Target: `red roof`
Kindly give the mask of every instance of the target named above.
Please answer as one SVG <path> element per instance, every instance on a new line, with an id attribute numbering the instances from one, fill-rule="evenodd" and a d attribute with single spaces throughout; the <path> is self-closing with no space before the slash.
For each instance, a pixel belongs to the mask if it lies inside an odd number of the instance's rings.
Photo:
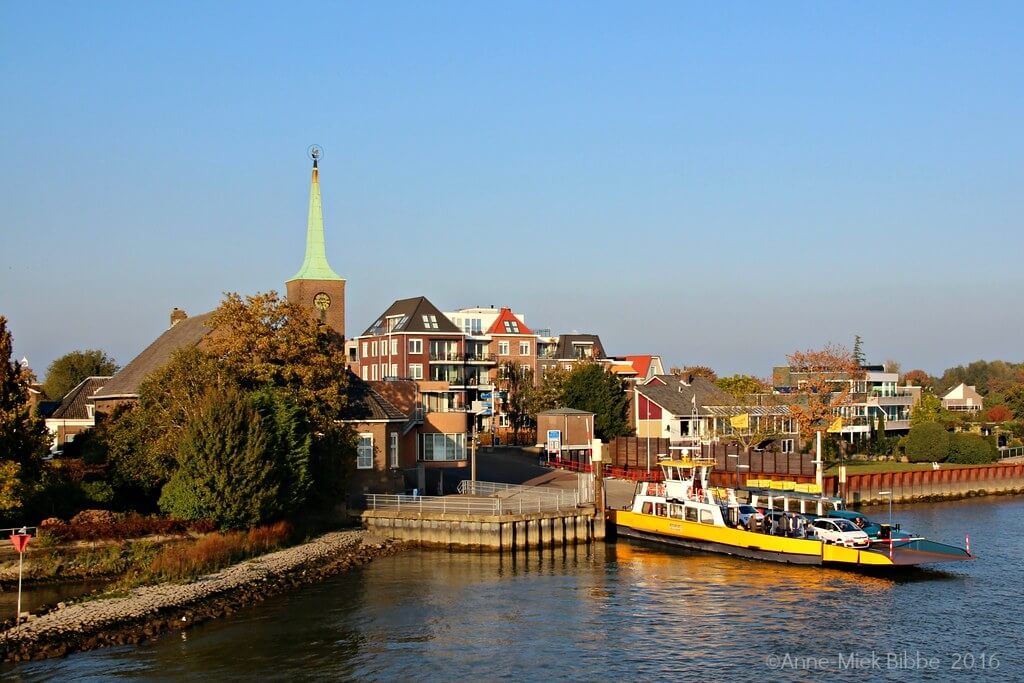
<path id="1" fill-rule="evenodd" d="M 486 332 L 487 335 L 496 334 L 519 334 L 532 335 L 533 333 L 524 323 L 513 314 L 509 308 L 502 307 L 494 323 Z"/>
<path id="2" fill-rule="evenodd" d="M 648 373 L 653 357 L 652 355 L 628 355 L 624 358 L 631 363 L 639 376 L 646 377 Z"/>

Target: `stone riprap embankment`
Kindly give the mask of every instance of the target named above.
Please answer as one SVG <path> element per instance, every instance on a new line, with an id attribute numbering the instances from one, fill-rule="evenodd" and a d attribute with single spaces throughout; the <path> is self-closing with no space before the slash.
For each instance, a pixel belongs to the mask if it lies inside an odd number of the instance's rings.
<path id="1" fill-rule="evenodd" d="M 163 631 L 180 629 L 233 612 L 239 608 L 300 585 L 311 583 L 397 550 L 398 544 L 373 539 L 364 530 L 327 533 L 308 543 L 256 557 L 184 584 L 161 584 L 133 589 L 125 597 L 105 598 L 60 607 L 0 634 L 0 654 L 5 662 L 63 656 L 71 652 L 118 644 L 137 643 L 156 637 Z"/>

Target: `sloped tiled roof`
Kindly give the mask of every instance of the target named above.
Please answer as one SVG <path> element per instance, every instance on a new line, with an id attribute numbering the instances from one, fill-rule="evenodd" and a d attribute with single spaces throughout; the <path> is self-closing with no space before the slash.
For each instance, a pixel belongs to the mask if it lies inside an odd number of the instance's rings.
<path id="1" fill-rule="evenodd" d="M 502 307 L 495 321 L 485 333 L 489 335 L 496 334 L 514 334 L 533 335 L 533 332 L 508 308 Z"/>
<path id="2" fill-rule="evenodd" d="M 371 385 L 354 374 L 349 372 L 348 401 L 342 415 L 343 420 L 353 422 L 375 420 L 406 421 L 407 415 L 378 393 Z"/>
<path id="3" fill-rule="evenodd" d="M 625 355 L 625 360 L 629 361 L 640 377 L 646 377 L 648 373 L 653 357 L 652 355 Z"/>
<path id="4" fill-rule="evenodd" d="M 410 380 L 389 380 L 385 381 L 372 381 L 368 383 L 375 391 L 406 416 L 410 416 L 416 408 L 419 397 L 419 387 L 416 381 Z"/>
<path id="5" fill-rule="evenodd" d="M 703 415 L 710 414 L 705 406 L 724 406 L 736 404 L 735 398 L 704 377 L 693 377 L 691 382 L 687 384 L 679 377 L 671 375 L 662 375 L 657 378 L 664 381 L 664 385 L 657 383 L 636 386 L 637 391 L 674 415 L 688 415 L 692 413 L 695 396 L 698 414 Z"/>
<path id="6" fill-rule="evenodd" d="M 87 406 L 92 405 L 95 392 L 104 386 L 104 384 L 112 378 L 109 376 L 94 376 L 85 379 L 67 393 L 62 399 L 58 407 L 49 417 L 56 419 L 91 419 Z"/>
<path id="7" fill-rule="evenodd" d="M 591 343 L 594 348 L 594 353 L 593 358 L 597 359 L 605 357 L 604 348 L 598 335 L 590 334 L 564 334 L 559 336 L 556 354 L 556 358 L 563 359 L 567 359 L 574 358 L 573 347 L 573 343 Z"/>
<path id="8" fill-rule="evenodd" d="M 213 330 L 205 324 L 213 312 L 209 312 L 182 320 L 164 332 L 102 387 L 93 397 L 100 398 L 135 397 L 143 380 L 151 373 L 166 364 L 175 350 L 197 345 Z"/>
<path id="9" fill-rule="evenodd" d="M 393 332 L 452 333 L 461 334 L 462 332 L 457 326 L 424 296 L 409 299 L 397 300 L 385 311 L 360 336 L 378 336 Z M 389 330 L 389 318 L 394 321 Z"/>

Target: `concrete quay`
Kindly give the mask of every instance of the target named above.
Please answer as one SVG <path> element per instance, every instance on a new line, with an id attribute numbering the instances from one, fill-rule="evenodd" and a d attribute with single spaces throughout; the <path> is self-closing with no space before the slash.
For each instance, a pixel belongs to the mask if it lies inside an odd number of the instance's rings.
<path id="1" fill-rule="evenodd" d="M 567 510 L 494 515 L 460 514 L 440 512 L 393 510 L 367 510 L 359 514 L 366 529 L 377 536 L 422 546 L 450 549 L 481 550 L 506 552 L 587 544 L 605 539 L 605 527 L 603 515 L 596 515 L 593 505 Z"/>

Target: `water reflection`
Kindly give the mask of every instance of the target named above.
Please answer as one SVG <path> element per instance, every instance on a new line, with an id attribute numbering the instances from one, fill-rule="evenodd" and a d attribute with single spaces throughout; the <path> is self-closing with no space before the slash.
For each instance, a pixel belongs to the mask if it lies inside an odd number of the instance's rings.
<path id="1" fill-rule="evenodd" d="M 985 651 L 1002 655 L 1000 674 L 1012 680 L 1023 668 L 1016 642 L 1018 589 L 1008 577 L 1016 575 L 1024 543 L 1019 526 L 1024 500 L 1017 498 L 979 504 L 923 506 L 901 512 L 909 528 L 933 535 L 931 525 L 950 538 L 969 532 L 984 560 L 960 564 L 951 570 L 917 570 L 892 577 L 867 576 L 839 570 L 766 563 L 625 542 L 518 555 L 409 552 L 381 560 L 330 581 L 272 600 L 181 636 L 168 637 L 151 646 L 102 650 L 2 671 L 22 680 L 105 680 L 116 677 L 291 680 L 316 676 L 338 680 L 539 680 L 652 679 L 773 680 L 801 678 L 766 669 L 765 656 L 774 653 L 815 656 L 900 649 L 944 657 L 946 675 L 951 653 Z M 916 673 L 848 671 L 802 677 L 808 680 L 917 680 Z M 1004 529 L 999 537 L 977 533 L 983 527 Z M 961 672 L 957 679 L 969 680 L 978 672 Z"/>

